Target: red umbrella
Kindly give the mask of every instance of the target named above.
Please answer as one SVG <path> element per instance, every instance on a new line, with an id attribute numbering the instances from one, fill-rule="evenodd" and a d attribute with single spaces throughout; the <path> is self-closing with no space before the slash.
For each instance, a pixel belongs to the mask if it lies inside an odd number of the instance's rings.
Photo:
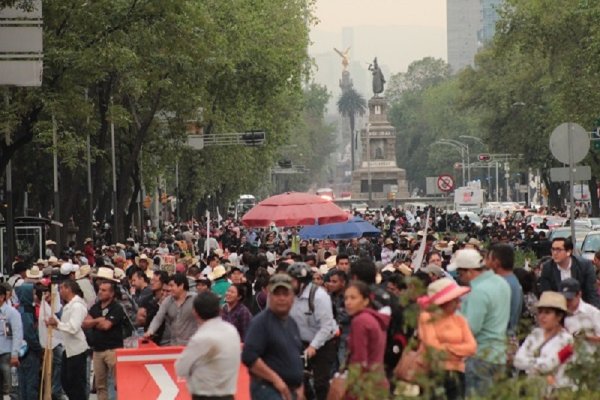
<path id="1" fill-rule="evenodd" d="M 332 202 L 318 196 L 306 193 L 289 192 L 270 197 L 260 202 L 243 216 L 242 222 L 245 226 L 252 227 L 266 227 L 272 224 L 276 226 L 320 225 L 340 222 L 344 222 L 348 220 L 348 214 L 343 210 Z"/>

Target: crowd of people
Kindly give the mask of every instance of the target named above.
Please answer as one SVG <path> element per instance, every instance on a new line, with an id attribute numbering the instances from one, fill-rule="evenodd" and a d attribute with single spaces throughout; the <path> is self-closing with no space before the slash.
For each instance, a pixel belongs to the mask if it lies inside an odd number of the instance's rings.
<path id="1" fill-rule="evenodd" d="M 593 353 L 600 340 L 600 300 L 596 280 L 600 254 L 593 263 L 575 255 L 570 238 L 549 241 L 549 254 L 516 266 L 515 251 L 541 249 L 540 238 L 519 220 L 484 221 L 481 227 L 452 214 L 449 219 L 434 210 L 417 210 L 409 219 L 403 210 L 389 207 L 362 216 L 382 230 L 380 236 L 347 240 L 313 240 L 300 238 L 297 227 L 246 228 L 231 217 L 219 221 L 189 222 L 149 231 L 137 240 L 130 238 L 124 243 L 105 243 L 101 237 L 88 238 L 79 250 L 73 242 L 57 255 L 54 242 L 48 240 L 45 257 L 32 264 L 17 259 L 7 282 L 0 285 L 0 376 L 4 393 L 23 400 L 39 398 L 43 353 L 52 350 L 52 399 L 81 400 L 94 391 L 100 400 L 116 398 L 115 377 L 116 349 L 137 344 L 138 340 L 150 340 L 161 346 L 186 346 L 175 366 L 178 375 L 185 379 L 194 399 L 234 399 L 240 363 L 249 368 L 251 397 L 258 400 L 282 399 L 379 398 L 396 395 L 451 399 L 486 395 L 495 384 L 524 375 L 540 383 L 544 395 L 579 389 L 567 371 L 570 364 Z M 461 226 L 462 234 L 446 231 L 448 220 Z M 575 346 L 576 338 L 582 338 L 585 346 Z"/>

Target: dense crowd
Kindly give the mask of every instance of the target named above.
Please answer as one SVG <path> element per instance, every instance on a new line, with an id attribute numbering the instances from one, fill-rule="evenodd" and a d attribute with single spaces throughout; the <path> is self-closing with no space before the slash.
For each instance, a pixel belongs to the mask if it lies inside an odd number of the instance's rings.
<path id="1" fill-rule="evenodd" d="M 31 265 L 22 260 L 14 261 L 10 278 L 0 286 L 0 376 L 4 393 L 23 400 L 38 399 L 44 352 L 52 351 L 52 398 L 87 399 L 93 390 L 101 400 L 115 398 L 115 350 L 148 339 L 159 345 L 186 346 L 175 368 L 185 380 L 194 399 L 234 399 L 240 362 L 247 366 L 251 377 L 250 393 L 253 399 L 383 398 L 394 395 L 455 399 L 487 394 L 495 384 L 524 375 L 540 383 L 544 395 L 577 390 L 579 385 L 566 372 L 570 364 L 591 354 L 600 340 L 600 301 L 596 280 L 600 254 L 593 263 L 575 255 L 570 238 L 549 240 L 520 219 L 509 215 L 482 221 L 481 227 L 462 217 L 434 209 L 407 211 L 390 207 L 366 212 L 363 218 L 381 229 L 382 235 L 344 240 L 314 240 L 300 237 L 297 227 L 259 229 L 245 228 L 231 217 L 217 221 L 193 221 L 150 230 L 140 237 L 111 245 L 103 234 L 87 239 L 80 250 L 72 242 L 59 254 L 53 254 L 56 243 L 48 240 L 45 257 Z M 515 265 L 515 253 L 526 251 L 537 256 Z M 575 346 L 575 338 L 583 338 L 585 346 Z"/>

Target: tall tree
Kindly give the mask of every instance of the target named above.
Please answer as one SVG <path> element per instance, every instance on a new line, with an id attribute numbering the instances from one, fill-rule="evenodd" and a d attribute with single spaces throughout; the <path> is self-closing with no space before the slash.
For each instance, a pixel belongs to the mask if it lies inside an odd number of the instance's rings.
<path id="1" fill-rule="evenodd" d="M 341 94 L 337 102 L 338 112 L 349 119 L 351 134 L 351 160 L 352 166 L 351 170 L 354 171 L 355 167 L 355 150 L 357 145 L 355 127 L 355 120 L 357 116 L 362 116 L 365 114 L 367 106 L 366 102 L 363 96 L 357 92 L 354 88 L 349 88 Z"/>

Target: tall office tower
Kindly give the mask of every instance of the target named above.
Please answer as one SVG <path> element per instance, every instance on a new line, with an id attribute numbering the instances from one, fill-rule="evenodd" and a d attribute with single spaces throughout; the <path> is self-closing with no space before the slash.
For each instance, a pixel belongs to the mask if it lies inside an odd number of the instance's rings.
<path id="1" fill-rule="evenodd" d="M 468 66 L 473 64 L 474 57 L 478 50 L 478 34 L 481 24 L 480 0 L 447 0 L 447 40 L 448 62 L 453 73 L 456 72 Z"/>
<path id="2" fill-rule="evenodd" d="M 495 33 L 496 24 L 499 18 L 498 13 L 498 9 L 502 6 L 503 0 L 481 0 L 482 26 L 479 37 L 480 40 L 484 45 L 491 41 Z"/>
<path id="3" fill-rule="evenodd" d="M 497 9 L 502 6 L 503 0 L 447 0 L 447 40 L 448 62 L 451 68 L 452 72 L 457 72 L 466 67 L 473 64 L 476 53 L 481 48 L 493 38 L 495 31 L 495 25 L 498 19 Z"/>

